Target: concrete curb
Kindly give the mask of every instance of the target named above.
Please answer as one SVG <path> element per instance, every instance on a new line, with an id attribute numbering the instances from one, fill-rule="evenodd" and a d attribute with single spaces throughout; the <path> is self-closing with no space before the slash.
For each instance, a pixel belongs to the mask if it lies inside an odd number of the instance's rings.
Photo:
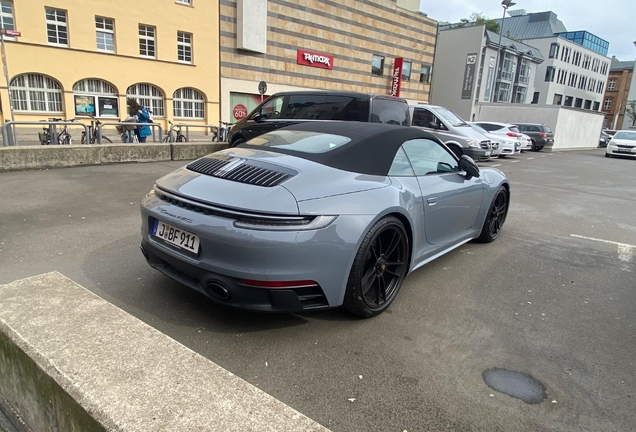
<path id="1" fill-rule="evenodd" d="M 129 162 L 142 162 L 196 159 L 227 147 L 227 144 L 207 142 L 198 143 L 172 143 L 118 144 L 84 145 L 28 146 L 0 147 L 0 172 L 23 170 L 56 168 Z"/>
<path id="2" fill-rule="evenodd" d="M 328 431 L 325 428 L 229 372 L 85 289 L 56 271 L 0 286 L 0 388 L 2 395 L 20 415 L 28 427 L 35 431 L 202 431 Z"/>

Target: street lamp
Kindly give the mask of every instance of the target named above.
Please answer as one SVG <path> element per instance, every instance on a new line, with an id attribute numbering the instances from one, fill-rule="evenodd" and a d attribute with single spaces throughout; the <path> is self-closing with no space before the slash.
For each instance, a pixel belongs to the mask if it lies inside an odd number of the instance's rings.
<path id="1" fill-rule="evenodd" d="M 503 30 L 503 27 L 505 19 L 505 15 L 508 8 L 513 6 L 517 4 L 509 0 L 504 0 L 500 3 L 503 8 L 503 13 L 500 30 L 499 37 L 495 67 L 495 72 L 499 67 L 499 81 L 501 78 L 502 70 L 499 66 L 499 59 L 501 47 L 501 42 Z M 497 73 L 495 73 L 495 82 L 493 86 L 493 93 L 490 100 L 494 102 L 494 96 L 497 91 Z M 499 102 L 499 100 L 496 101 Z"/>

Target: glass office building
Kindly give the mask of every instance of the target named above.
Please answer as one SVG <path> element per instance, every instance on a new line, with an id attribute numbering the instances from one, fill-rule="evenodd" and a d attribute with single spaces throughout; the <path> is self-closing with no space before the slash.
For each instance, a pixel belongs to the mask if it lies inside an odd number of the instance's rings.
<path id="1" fill-rule="evenodd" d="M 557 33 L 557 35 L 589 49 L 597 53 L 602 55 L 607 56 L 608 51 L 610 43 L 586 31 L 575 31 L 573 32 L 567 32 Z"/>

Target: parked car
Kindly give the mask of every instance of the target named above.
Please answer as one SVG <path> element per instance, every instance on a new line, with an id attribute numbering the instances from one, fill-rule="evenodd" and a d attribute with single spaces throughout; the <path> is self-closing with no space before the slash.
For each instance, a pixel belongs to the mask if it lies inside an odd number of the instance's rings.
<path id="1" fill-rule="evenodd" d="M 410 104 L 409 108 L 411 116 L 411 126 L 421 128 L 435 135 L 443 142 L 459 157 L 463 155 L 468 155 L 473 159 L 479 161 L 485 161 L 490 159 L 492 152 L 492 141 L 479 132 L 475 130 L 466 122 L 448 109 L 439 106 L 418 104 Z"/>
<path id="2" fill-rule="evenodd" d="M 294 124 L 314 120 L 334 120 L 382 123 L 410 126 L 410 119 L 407 100 L 390 96 L 350 92 L 330 91 L 296 91 L 276 93 L 263 102 L 248 115 L 233 125 L 228 134 L 228 144 L 232 147 L 265 133 Z"/>
<path id="3" fill-rule="evenodd" d="M 532 150 L 532 139 L 527 135 L 523 133 L 521 133 L 521 148 L 522 152 L 526 150 Z"/>
<path id="4" fill-rule="evenodd" d="M 622 130 L 617 130 L 608 143 L 606 148 L 605 157 L 618 156 L 626 156 L 636 158 L 636 131 Z"/>
<path id="5" fill-rule="evenodd" d="M 599 147 L 604 148 L 605 146 L 606 148 L 608 143 L 616 132 L 618 131 L 615 130 L 603 129 L 600 136 L 599 141 Z"/>
<path id="6" fill-rule="evenodd" d="M 491 140 L 493 142 L 493 146 L 497 145 L 497 151 L 496 155 L 500 158 L 502 158 L 508 155 L 513 155 L 517 152 L 516 149 L 518 146 L 519 142 L 517 138 L 513 138 L 505 135 L 499 134 L 495 134 L 491 133 L 474 122 L 469 122 L 470 125 L 475 129 Z"/>
<path id="7" fill-rule="evenodd" d="M 457 157 L 435 136 L 420 129 L 384 124 L 324 121 L 301 123 L 261 135 L 236 148 L 230 148 L 208 155 L 159 179 L 141 204 L 142 228 L 142 251 L 149 265 L 166 275 L 224 305 L 259 311 L 295 312 L 340 307 L 365 317 L 377 315 L 390 305 L 407 275 L 437 257 L 473 239 L 489 243 L 499 236 L 506 218 L 510 198 L 509 183 L 502 172 L 493 168 L 480 168 L 467 156 Z"/>
<path id="8" fill-rule="evenodd" d="M 554 143 L 554 136 L 552 130 L 547 125 L 534 123 L 516 123 L 520 131 L 530 137 L 532 141 L 532 151 L 539 151 L 546 147 L 552 147 Z"/>
<path id="9" fill-rule="evenodd" d="M 522 139 L 521 134 L 518 128 L 514 125 L 500 122 L 478 121 L 476 124 L 486 130 L 490 133 L 499 136 L 505 137 L 509 139 L 513 140 L 514 146 L 514 154 L 520 154 L 522 147 Z"/>

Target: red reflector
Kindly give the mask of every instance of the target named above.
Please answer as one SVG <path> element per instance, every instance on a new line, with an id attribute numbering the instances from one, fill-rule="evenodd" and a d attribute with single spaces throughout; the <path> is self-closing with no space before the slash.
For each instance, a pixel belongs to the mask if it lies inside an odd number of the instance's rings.
<path id="1" fill-rule="evenodd" d="M 540 134 L 541 138 L 546 138 L 546 133 L 541 132 Z"/>
<path id="2" fill-rule="evenodd" d="M 318 285 L 317 282 L 309 280 L 289 281 L 264 281 L 256 280 L 242 279 L 241 281 L 246 284 L 251 286 L 269 288 L 278 288 L 299 287 L 314 286 Z"/>

